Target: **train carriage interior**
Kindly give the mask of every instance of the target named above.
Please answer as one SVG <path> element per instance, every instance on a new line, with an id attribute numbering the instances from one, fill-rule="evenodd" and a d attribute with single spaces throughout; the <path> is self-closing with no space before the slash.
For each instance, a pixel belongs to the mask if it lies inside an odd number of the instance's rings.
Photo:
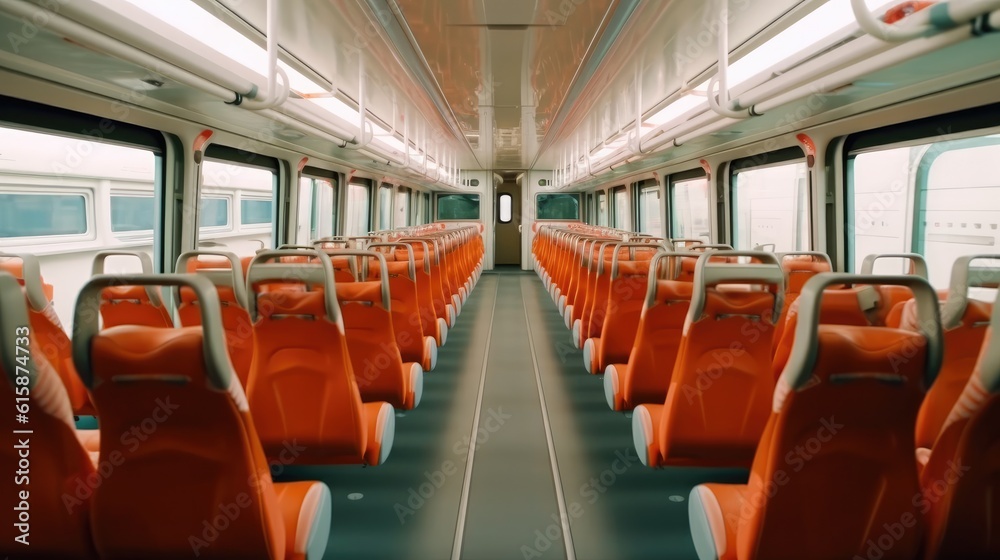
<path id="1" fill-rule="evenodd" d="M 0 0 L 0 361 L 3 419 L 0 555 L 13 559 L 259 558 L 264 559 L 917 560 L 1000 559 L 1000 336 L 1000 148 L 1000 0 Z"/>

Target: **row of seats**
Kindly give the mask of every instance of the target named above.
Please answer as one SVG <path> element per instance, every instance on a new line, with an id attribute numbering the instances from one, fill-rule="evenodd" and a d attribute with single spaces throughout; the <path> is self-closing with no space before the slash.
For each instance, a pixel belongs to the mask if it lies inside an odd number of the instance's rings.
<path id="1" fill-rule="evenodd" d="M 975 265 L 1000 254 L 957 258 L 948 290 L 937 293 L 929 286 L 926 262 L 916 254 L 875 255 L 865 259 L 859 275 L 833 273 L 829 258 L 816 252 L 779 254 L 640 237 L 627 233 L 575 224 L 539 227 L 533 247 L 534 265 L 569 324 L 598 318 L 604 328 L 600 334 L 585 324 L 571 334 L 584 348 L 584 366 L 591 373 L 604 372 L 605 395 L 612 410 L 631 411 L 635 449 L 647 466 L 749 466 L 749 484 L 703 484 L 692 489 L 689 508 L 692 535 L 700 558 L 1000 558 L 1000 521 L 992 514 L 1000 505 L 1000 450 L 997 421 L 1000 384 L 1000 340 L 993 340 L 997 306 L 970 298 L 970 289 L 1000 287 L 1000 270 Z M 877 260 L 906 258 L 911 272 L 905 275 L 874 275 Z M 658 247 L 649 259 L 632 250 L 634 244 Z M 635 335 L 625 342 L 606 338 L 623 333 Z"/>
<path id="2" fill-rule="evenodd" d="M 275 483 L 269 466 L 292 464 L 381 464 L 388 457 L 394 438 L 395 408 L 411 408 L 419 402 L 422 365 L 402 355 L 433 367 L 437 349 L 481 274 L 483 247 L 479 229 L 434 226 L 384 234 L 377 239 L 322 239 L 312 247 L 261 251 L 249 260 L 218 252 L 192 252 L 179 257 L 176 274 L 101 274 L 110 253 L 95 258 L 95 273 L 77 299 L 72 338 L 63 331 L 51 307 L 51 289 L 41 278 L 38 260 L 27 255 L 0 255 L 0 367 L 8 383 L 1 385 L 11 408 L 28 401 L 26 424 L 9 413 L 7 430 L 27 430 L 31 473 L 0 486 L 11 504 L 26 502 L 17 524 L 6 524 L 0 551 L 18 558 L 320 558 L 326 549 L 331 517 L 329 488 L 321 482 Z M 99 430 L 77 430 L 72 414 L 96 414 Z M 11 446 L 3 453 L 11 466 L 25 461 L 25 452 Z M 14 539 L 28 529 L 30 547 Z M 148 267 L 148 259 L 130 253 Z"/>

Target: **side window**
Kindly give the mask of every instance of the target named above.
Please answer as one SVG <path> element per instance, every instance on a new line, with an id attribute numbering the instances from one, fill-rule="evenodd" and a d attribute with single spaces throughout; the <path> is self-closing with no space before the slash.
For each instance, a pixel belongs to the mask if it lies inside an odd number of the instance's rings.
<path id="1" fill-rule="evenodd" d="M 599 191 L 597 194 L 597 225 L 602 226 L 609 226 L 609 216 L 606 191 Z"/>
<path id="2" fill-rule="evenodd" d="M 424 204 L 423 215 L 423 219 L 424 223 L 431 223 L 431 218 L 432 212 L 431 197 L 429 193 L 424 193 L 423 196 Z"/>
<path id="3" fill-rule="evenodd" d="M 480 196 L 477 194 L 440 194 L 437 198 L 437 220 L 480 220 Z"/>
<path id="4" fill-rule="evenodd" d="M 314 240 L 334 235 L 334 227 L 337 193 L 336 181 L 332 178 L 303 175 L 299 180 L 298 213 L 296 228 L 296 244 L 308 244 Z"/>
<path id="5" fill-rule="evenodd" d="M 206 160 L 202 167 L 202 180 L 199 219 L 199 246 L 221 247 L 240 256 L 251 256 L 258 250 L 275 246 L 274 227 L 276 220 L 274 213 L 274 201 L 277 178 L 277 163 L 270 158 L 254 154 L 246 154 L 230 148 L 210 146 L 207 155 L 210 159 Z M 273 162 L 273 168 L 262 167 Z M 221 159 L 231 157 L 238 159 Z"/>
<path id="6" fill-rule="evenodd" d="M 378 224 L 377 230 L 387 230 L 392 228 L 393 202 L 393 187 L 384 184 L 379 187 Z"/>
<path id="7" fill-rule="evenodd" d="M 359 183 L 350 183 L 348 193 L 345 223 L 345 235 L 350 236 L 366 236 L 371 229 L 371 189 L 368 185 Z"/>
<path id="8" fill-rule="evenodd" d="M 399 187 L 396 193 L 394 227 L 397 228 L 406 227 L 411 225 L 411 190 L 406 187 Z"/>
<path id="9" fill-rule="evenodd" d="M 707 243 L 711 241 L 711 209 L 708 179 L 703 175 L 695 178 L 671 177 L 668 186 L 670 201 L 670 237 L 676 239 L 700 239 Z"/>
<path id="10" fill-rule="evenodd" d="M 72 330 L 73 310 L 80 289 L 89 277 L 95 253 L 109 249 L 126 249 L 154 256 L 153 230 L 160 227 L 156 212 L 163 185 L 157 184 L 157 168 L 161 162 L 160 148 L 95 141 L 88 137 L 71 137 L 59 132 L 25 131 L 0 122 L 0 252 L 32 254 L 38 256 L 44 281 L 53 286 L 52 302 L 63 327 Z M 139 272 L 137 259 L 110 258 L 105 265 L 109 272 Z M 150 146 L 154 146 L 153 133 L 116 122 L 116 130 L 135 130 L 150 137 Z"/>
<path id="11" fill-rule="evenodd" d="M 1000 240 L 1000 167 L 983 163 L 1000 161 L 1000 133 L 980 135 L 962 139 L 922 143 L 903 147 L 889 147 L 848 154 L 847 208 L 848 264 L 853 271 L 858 271 L 865 256 L 876 253 L 918 252 L 927 259 L 932 284 L 937 288 L 947 288 L 954 259 L 964 255 L 996 253 Z M 904 273 L 903 262 L 887 260 L 876 263 L 875 273 Z M 996 261 L 984 261 L 976 266 L 998 266 Z"/>
<path id="12" fill-rule="evenodd" d="M 595 217 L 594 206 L 594 194 L 589 192 L 586 196 L 586 203 L 585 207 L 586 215 L 586 219 L 587 223 L 592 225 L 596 223 Z"/>
<path id="13" fill-rule="evenodd" d="M 627 191 L 625 187 L 619 187 L 613 190 L 614 220 L 613 227 L 620 229 L 629 229 L 629 221 L 628 216 L 629 212 L 629 208 Z"/>
<path id="14" fill-rule="evenodd" d="M 661 211 L 661 199 L 659 186 L 654 185 L 650 186 L 645 186 L 640 189 L 638 196 L 638 231 L 642 233 L 648 234 L 659 237 L 663 234 Z"/>
<path id="15" fill-rule="evenodd" d="M 756 246 L 773 244 L 775 252 L 805 250 L 811 249 L 811 232 L 808 170 L 804 158 L 766 166 L 743 165 L 739 162 L 733 164 L 732 194 L 733 245 L 738 249 L 751 249 Z"/>
<path id="16" fill-rule="evenodd" d="M 536 220 L 580 220 L 580 195 L 576 194 L 538 194 L 536 197 Z"/>

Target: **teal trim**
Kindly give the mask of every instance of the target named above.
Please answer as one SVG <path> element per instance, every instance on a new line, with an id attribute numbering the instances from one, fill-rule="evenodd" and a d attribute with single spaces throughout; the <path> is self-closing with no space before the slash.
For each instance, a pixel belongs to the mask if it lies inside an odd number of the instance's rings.
<path id="1" fill-rule="evenodd" d="M 928 9 L 929 11 L 930 21 L 933 26 L 940 29 L 946 29 L 951 28 L 957 25 L 957 22 L 951 18 L 949 11 L 949 2 L 945 2 L 932 5 Z"/>

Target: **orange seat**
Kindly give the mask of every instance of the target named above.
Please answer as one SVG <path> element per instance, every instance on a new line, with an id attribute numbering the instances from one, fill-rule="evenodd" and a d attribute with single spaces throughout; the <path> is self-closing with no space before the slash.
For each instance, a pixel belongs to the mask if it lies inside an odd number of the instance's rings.
<path id="1" fill-rule="evenodd" d="M 588 372 L 594 374 L 602 374 L 607 366 L 612 363 L 627 361 L 635 340 L 641 311 L 645 300 L 647 289 L 650 259 L 661 246 L 650 243 L 626 243 L 617 245 L 612 257 L 607 303 L 603 313 L 604 317 L 599 335 L 585 340 L 583 348 L 583 361 Z M 624 256 L 621 251 L 628 251 Z"/>
<path id="2" fill-rule="evenodd" d="M 424 371 L 433 370 L 436 365 L 437 355 L 437 345 L 434 337 L 425 333 L 420 315 L 422 308 L 416 278 L 416 263 L 412 246 L 407 243 L 375 243 L 368 246 L 369 250 L 394 250 L 390 254 L 394 259 L 402 256 L 402 260 L 387 260 L 386 265 L 388 273 L 390 295 L 392 299 L 392 320 L 397 344 L 404 361 L 420 363 Z M 368 280 L 378 281 L 382 270 L 381 266 L 370 266 Z"/>
<path id="3" fill-rule="evenodd" d="M 984 267 L 971 267 L 972 262 L 979 259 L 1000 259 L 1000 255 L 977 255 L 960 257 L 954 261 L 949 287 L 944 297 L 941 320 L 944 331 L 944 357 L 939 375 L 922 403 L 917 420 L 915 437 L 917 448 L 931 449 L 950 413 L 969 380 L 984 342 L 993 309 L 993 303 L 969 299 L 969 288 L 997 288 L 1000 278 L 997 269 Z M 916 329 L 916 303 L 910 299 L 906 304 L 901 321 L 901 328 Z"/>
<path id="4" fill-rule="evenodd" d="M 115 559 L 200 557 L 209 558 L 316 559 L 324 555 L 332 516 L 329 487 L 320 482 L 273 483 L 242 388 L 228 358 L 217 291 L 209 280 L 196 275 L 157 275 L 95 276 L 83 287 L 78 303 L 73 358 L 101 413 L 101 439 L 100 464 L 113 465 L 94 492 L 91 509 L 94 541 L 101 558 Z M 126 325 L 98 330 L 97 312 L 104 288 L 124 284 L 145 286 L 175 286 L 194 291 L 202 315 L 201 326 L 174 329 Z M 290 464 L 305 443 L 289 438 L 282 464 Z"/>
<path id="5" fill-rule="evenodd" d="M 802 288 L 807 281 L 818 273 L 833 271 L 832 264 L 829 258 L 825 253 L 815 252 L 790 252 L 779 254 L 779 259 L 786 276 L 785 293 L 782 310 L 775 327 L 775 334 L 772 347 L 772 356 L 776 350 L 783 332 L 789 309 L 799 297 Z"/>
<path id="6" fill-rule="evenodd" d="M 67 392 L 73 413 L 79 415 L 92 415 L 96 414 L 87 391 L 79 379 L 72 358 L 72 343 L 61 323 L 51 299 L 53 290 L 42 278 L 38 259 L 34 255 L 0 253 L 0 271 L 9 273 L 21 284 L 27 304 L 32 338 L 34 343 L 61 380 Z"/>
<path id="7" fill-rule="evenodd" d="M 8 443 L 0 454 L 10 470 L 2 486 L 2 498 L 11 510 L 1 530 L 0 554 L 12 558 L 51 559 L 97 558 L 90 533 L 90 502 L 96 471 L 90 456 L 78 440 L 69 399 L 58 374 L 52 369 L 31 333 L 29 314 L 19 281 L 4 272 L 0 272 L 0 376 L 0 394 L 5 410 L 3 425 Z M 26 422 L 18 422 L 21 413 Z"/>
<path id="8" fill-rule="evenodd" d="M 305 448 L 298 461 L 310 464 L 381 464 L 387 459 L 393 442 L 395 416 L 392 405 L 384 402 L 362 403 L 348 349 L 343 319 L 337 299 L 332 263 L 324 253 L 313 252 L 309 263 L 274 262 L 289 256 L 302 256 L 303 250 L 272 250 L 257 253 L 247 272 L 248 306 L 254 326 L 255 348 L 248 387 L 248 399 L 259 424 L 258 428 L 263 448 L 269 458 L 280 457 L 289 441 L 296 441 Z M 280 288 L 281 283 L 300 287 L 296 289 Z M 277 286 L 267 291 L 260 290 L 265 285 Z"/>
<path id="9" fill-rule="evenodd" d="M 1000 340 L 997 335 L 1000 324 L 1000 307 L 994 302 L 989 326 L 975 366 L 966 384 L 945 421 L 921 472 L 921 492 L 915 502 L 926 516 L 928 531 L 923 559 L 931 560 L 941 558 L 955 558 L 979 560 L 1000 558 L 1000 518 L 997 514 L 1000 509 Z"/>
<path id="10" fill-rule="evenodd" d="M 226 338 L 226 344 L 231 362 L 243 387 L 247 387 L 253 354 L 254 344 L 253 328 L 247 308 L 246 289 L 244 274 L 239 257 L 232 253 L 202 250 L 186 252 L 179 256 L 176 267 L 177 272 L 196 273 L 205 276 L 216 286 L 222 308 L 222 323 Z M 201 315 L 194 292 L 187 289 L 180 289 L 177 312 L 181 326 L 200 326 Z M 215 257 L 207 260 L 201 257 Z"/>
<path id="11" fill-rule="evenodd" d="M 691 489 L 688 518 L 699 559 L 772 560 L 878 558 L 884 560 L 917 559 L 925 525 L 917 504 L 922 498 L 913 459 L 913 424 L 919 404 L 937 372 L 941 358 L 941 337 L 935 293 L 924 279 L 913 276 L 858 276 L 824 273 L 808 281 L 800 297 L 800 316 L 793 354 L 775 387 L 767 425 L 756 451 L 748 484 L 703 484 Z M 835 291 L 822 292 L 824 287 L 849 282 L 904 285 L 916 294 L 925 331 L 917 332 L 878 326 L 819 325 L 820 299 Z"/>
<path id="12" fill-rule="evenodd" d="M 103 292 L 100 310 L 104 328 L 122 325 L 136 325 L 162 327 L 173 327 L 173 322 L 169 311 L 163 304 L 159 289 L 155 287 L 144 288 L 122 285 L 112 285 Z M 95 255 L 92 271 L 92 275 L 104 275 L 107 257 L 120 256 L 134 257 L 140 261 L 142 274 L 153 274 L 153 266 L 149 255 L 143 252 L 117 251 L 101 251 Z"/>
<path id="13" fill-rule="evenodd" d="M 633 437 L 640 460 L 647 466 L 738 466 L 749 465 L 767 419 L 774 380 L 770 367 L 770 352 L 774 323 L 781 308 L 784 276 L 776 257 L 770 253 L 747 251 L 711 251 L 700 256 L 696 266 L 691 302 L 665 403 L 640 405 L 635 409 L 633 417 Z M 761 264 L 718 263 L 711 258 L 751 257 Z"/>
<path id="14" fill-rule="evenodd" d="M 651 260 L 647 289 L 634 343 L 626 364 L 609 364 L 605 370 L 604 386 L 606 399 L 612 410 L 620 411 L 631 410 L 641 404 L 665 402 L 682 337 L 683 327 L 689 310 L 693 288 L 693 283 L 669 279 L 659 279 L 656 273 L 662 260 L 680 260 L 686 253 L 660 252 Z M 667 278 L 673 278 L 672 270 Z"/>
<path id="15" fill-rule="evenodd" d="M 398 242 L 412 246 L 414 253 L 416 280 L 420 304 L 419 316 L 424 332 L 434 336 L 439 348 L 447 342 L 448 324 L 445 304 L 442 298 L 435 299 L 436 289 L 431 273 L 433 256 L 430 246 L 427 241 L 412 238 Z"/>
<path id="16" fill-rule="evenodd" d="M 387 264 L 382 254 L 371 251 L 339 250 L 332 254 L 339 256 L 361 257 L 376 260 L 379 272 L 373 275 L 379 280 L 340 284 L 336 286 L 337 301 L 340 305 L 351 362 L 362 401 L 384 401 L 399 409 L 408 410 L 415 408 L 420 402 L 423 385 L 423 369 L 418 362 L 404 362 L 397 344 L 392 315 L 393 303 Z"/>

